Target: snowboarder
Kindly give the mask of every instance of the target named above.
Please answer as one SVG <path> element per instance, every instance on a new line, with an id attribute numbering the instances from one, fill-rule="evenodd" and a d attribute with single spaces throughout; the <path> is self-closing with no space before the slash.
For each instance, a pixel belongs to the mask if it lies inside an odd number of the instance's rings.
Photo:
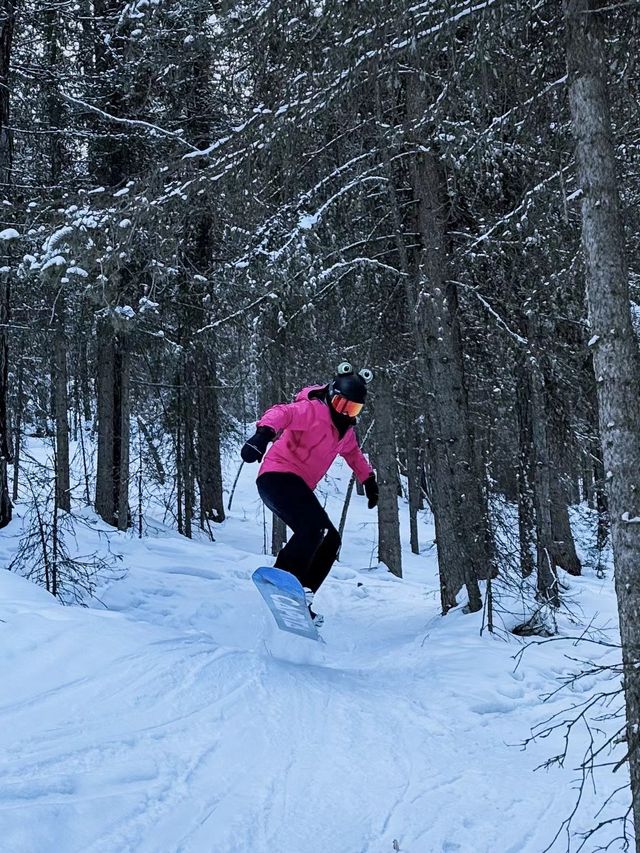
<path id="1" fill-rule="evenodd" d="M 265 505 L 293 531 L 293 535 L 277 555 L 275 566 L 294 574 L 303 586 L 310 613 L 316 625 L 322 624 L 323 617 L 312 610 L 313 597 L 328 574 L 340 548 L 341 540 L 338 532 L 314 493 L 315 488 L 339 454 L 343 457 L 365 489 L 369 508 L 376 507 L 378 500 L 378 488 L 374 471 L 357 444 L 354 426 L 365 402 L 368 384 L 373 378 L 372 372 L 366 368 L 356 373 L 347 361 L 339 365 L 336 377 L 327 385 L 309 386 L 300 391 L 293 403 L 276 405 L 267 410 L 257 423 L 256 432 L 243 444 L 241 458 L 249 463 L 263 460 L 257 479 L 258 492 Z M 267 445 L 274 442 L 267 454 Z"/>

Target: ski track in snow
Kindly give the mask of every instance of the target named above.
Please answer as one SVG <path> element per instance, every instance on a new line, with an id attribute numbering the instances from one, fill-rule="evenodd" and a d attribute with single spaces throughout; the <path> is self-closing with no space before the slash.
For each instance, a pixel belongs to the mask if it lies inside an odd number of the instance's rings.
<path id="1" fill-rule="evenodd" d="M 129 574 L 99 592 L 107 608 L 62 608 L 45 592 L 8 572 L 0 575 L 0 633 L 4 638 L 0 670 L 0 851 L 31 853 L 392 853 L 396 841 L 401 853 L 541 853 L 572 808 L 572 769 L 531 772 L 554 751 L 548 743 L 519 748 L 531 727 L 568 703 L 562 695 L 541 706 L 540 695 L 554 688 L 553 676 L 572 669 L 552 644 L 533 649 L 515 669 L 518 642 L 480 636 L 481 614 L 438 616 L 437 578 L 432 547 L 420 557 L 405 553 L 406 580 L 400 581 L 382 570 L 365 568 L 375 537 L 374 518 L 354 496 L 341 562 L 316 599 L 327 618 L 322 645 L 279 632 L 250 580 L 251 571 L 270 559 L 259 556 L 262 541 L 261 512 L 248 471 L 235 498 L 238 508 L 217 532 L 217 543 L 191 542 L 161 528 L 149 539 L 111 533 L 111 547 L 122 554 Z M 611 583 L 590 577 L 571 582 L 600 611 Z M 337 518 L 346 480 L 340 467 L 326 485 L 329 514 Z M 576 684 L 576 692 L 598 688 L 596 678 Z M 428 546 L 434 534 L 425 521 L 420 532 Z M 6 557 L 10 545 L 0 540 L 0 556 Z"/>

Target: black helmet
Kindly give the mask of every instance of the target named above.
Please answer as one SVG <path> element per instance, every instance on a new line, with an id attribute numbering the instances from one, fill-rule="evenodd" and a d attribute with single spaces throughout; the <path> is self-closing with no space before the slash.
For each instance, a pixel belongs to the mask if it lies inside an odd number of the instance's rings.
<path id="1" fill-rule="evenodd" d="M 359 414 L 366 399 L 368 383 L 373 379 L 373 372 L 366 368 L 361 370 L 356 374 L 350 363 L 343 362 L 339 365 L 336 377 L 328 385 L 327 394 L 328 400 L 332 407 L 337 413 L 353 418 Z"/>

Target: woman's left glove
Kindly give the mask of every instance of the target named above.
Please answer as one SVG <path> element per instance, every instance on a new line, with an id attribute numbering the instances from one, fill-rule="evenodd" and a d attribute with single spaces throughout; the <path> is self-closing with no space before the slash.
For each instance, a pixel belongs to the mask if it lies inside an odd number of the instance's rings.
<path id="1" fill-rule="evenodd" d="M 265 426 L 259 426 L 253 436 L 246 441 L 241 450 L 241 457 L 244 462 L 251 463 L 262 460 L 268 445 L 275 437 L 276 433 L 271 427 Z"/>
<path id="2" fill-rule="evenodd" d="M 371 509 L 377 505 L 379 496 L 378 483 L 377 485 L 375 474 L 373 473 L 364 481 L 363 485 L 368 502 L 368 508 Z"/>

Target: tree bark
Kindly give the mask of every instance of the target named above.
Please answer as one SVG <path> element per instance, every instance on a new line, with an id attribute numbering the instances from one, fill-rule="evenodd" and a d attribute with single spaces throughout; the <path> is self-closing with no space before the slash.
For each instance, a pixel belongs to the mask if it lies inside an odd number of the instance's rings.
<path id="1" fill-rule="evenodd" d="M 96 495 L 96 510 L 104 521 L 123 530 L 129 526 L 130 517 L 128 497 L 130 425 L 128 332 L 116 331 L 111 317 L 100 317 L 97 326 L 97 409 L 98 433 Z"/>
<path id="2" fill-rule="evenodd" d="M 563 450 L 563 443 L 569 432 L 569 424 L 562 417 L 558 423 L 557 414 L 561 409 L 557 394 L 557 389 L 553 388 L 549 402 L 550 410 L 547 417 L 551 473 L 551 514 L 555 559 L 557 566 L 574 576 L 580 576 L 583 568 L 578 557 L 569 518 L 570 488 L 567 471 L 566 454 Z M 556 418 L 552 417 L 555 410 Z"/>
<path id="3" fill-rule="evenodd" d="M 0 5 L 0 187 L 2 187 L 2 194 L 6 197 L 11 180 L 13 153 L 13 140 L 10 125 L 10 96 L 9 75 L 11 59 L 11 53 L 15 22 L 15 6 L 13 0 L 1 0 Z"/>
<path id="4" fill-rule="evenodd" d="M 129 336 L 127 332 L 122 332 L 117 335 L 116 342 L 116 362 L 117 366 L 116 381 L 116 395 L 117 405 L 115 415 L 115 423 L 117 440 L 114 449 L 114 458 L 117 473 L 115 479 L 116 493 L 114 497 L 114 505 L 117 510 L 117 519 L 118 529 L 124 531 L 130 526 L 131 518 L 129 503 L 130 434 L 130 369 Z"/>
<path id="5" fill-rule="evenodd" d="M 549 445 L 548 411 L 545 386 L 540 364 L 533 364 L 530 375 L 533 447 L 534 451 L 534 463 L 533 490 L 536 526 L 537 573 L 537 590 L 539 598 L 558 608 L 560 603 L 552 520 L 551 467 Z"/>
<path id="6" fill-rule="evenodd" d="M 176 457 L 176 505 L 177 511 L 176 516 L 178 533 L 184 534 L 183 499 L 184 490 L 183 475 L 183 456 L 182 441 L 183 429 L 181 420 L 182 404 L 182 389 L 181 384 L 182 376 L 179 372 L 176 382 L 178 389 L 176 396 L 176 408 L 178 415 L 177 420 L 175 437 Z"/>
<path id="7" fill-rule="evenodd" d="M 386 566 L 392 574 L 402 578 L 401 547 L 398 508 L 398 472 L 393 414 L 393 402 L 390 382 L 386 376 L 378 374 L 376 381 L 376 393 L 374 399 L 375 435 L 375 444 L 376 454 L 375 465 L 379 490 L 378 517 L 378 560 Z"/>
<path id="8" fill-rule="evenodd" d="M 588 455 L 587 464 L 591 467 L 593 483 L 591 505 L 595 504 L 598 516 L 597 546 L 600 550 L 604 548 L 609 537 L 609 515 L 602 450 L 602 443 L 600 438 L 598 396 L 597 384 L 595 380 L 595 369 L 592 353 L 589 357 L 590 382 L 588 386 L 589 403 L 587 407 L 587 417 L 591 430 L 591 434 L 588 445 Z"/>
<path id="9" fill-rule="evenodd" d="M 413 221 L 407 222 L 399 203 L 393 167 L 387 145 L 379 87 L 376 83 L 375 109 L 380 128 L 379 142 L 383 157 L 400 271 L 404 277 L 407 315 L 412 319 L 420 379 L 424 386 L 426 455 L 425 463 L 431 487 L 429 502 L 434 516 L 443 614 L 457 604 L 456 597 L 462 587 L 466 587 L 469 612 L 481 609 L 482 603 L 478 580 L 491 573 L 487 508 L 481 485 L 475 476 L 477 470 L 465 382 L 456 286 L 447 278 L 448 260 L 446 225 L 449 204 L 443 176 L 436 156 L 421 144 L 419 153 L 411 154 L 409 178 L 414 199 Z M 409 86 L 406 95 L 408 120 L 415 112 L 422 95 Z M 418 236 L 420 246 L 409 253 L 405 240 L 406 228 Z"/>
<path id="10" fill-rule="evenodd" d="M 195 498 L 195 483 L 194 468 L 195 464 L 194 451 L 194 428 L 193 397 L 194 379 L 192 362 L 188 359 L 184 369 L 182 406 L 177 415 L 183 419 L 183 431 L 184 441 L 182 454 L 183 470 L 182 476 L 184 493 L 184 536 L 192 538 L 192 527 Z"/>
<path id="11" fill-rule="evenodd" d="M 12 506 L 9 492 L 7 467 L 11 460 L 11 454 L 7 410 L 8 376 L 8 364 L 9 358 L 7 325 L 10 318 L 10 275 L 8 263 L 10 259 L 4 249 L 0 255 L 0 266 L 6 271 L 0 272 L 0 528 L 6 526 L 12 519 Z M 11 182 L 13 146 L 10 126 L 10 94 L 9 75 L 12 43 L 15 23 L 15 9 L 13 0 L 3 0 L 0 4 L 0 184 L 2 195 L 7 198 Z"/>
<path id="12" fill-rule="evenodd" d="M 516 411 L 518 423 L 518 467 L 517 471 L 520 568 L 523 577 L 528 577 L 534 572 L 535 528 L 535 520 L 533 474 L 533 444 L 531 410 L 531 392 L 528 372 L 524 357 L 521 357 L 516 366 Z"/>
<path id="13" fill-rule="evenodd" d="M 577 553 L 573 533 L 571 529 L 568 508 L 568 502 L 567 485 L 560 480 L 561 475 L 554 473 L 551 480 L 551 510 L 553 537 L 557 565 L 571 575 L 576 576 L 581 575 L 582 565 Z M 558 470 L 553 468 L 552 461 L 552 470 Z"/>
<path id="14" fill-rule="evenodd" d="M 67 361 L 67 340 L 65 332 L 65 301 L 64 294 L 61 288 L 55 297 L 54 320 L 55 324 L 54 337 L 54 386 L 53 390 L 55 410 L 56 430 L 56 477 L 57 507 L 67 512 L 71 509 L 69 458 L 68 392 Z"/>
<path id="15" fill-rule="evenodd" d="M 594 491 L 594 469 L 592 461 L 588 453 L 581 459 L 582 467 L 582 490 L 581 497 L 591 509 L 595 508 Z"/>
<path id="16" fill-rule="evenodd" d="M 192 526 L 195 498 L 195 493 L 193 439 L 193 433 L 188 419 L 184 429 L 184 444 L 183 457 L 184 473 L 183 477 L 184 483 L 184 535 L 188 538 L 192 538 Z"/>
<path id="17" fill-rule="evenodd" d="M 14 446 L 13 469 L 12 499 L 15 503 L 18 500 L 19 488 L 19 476 L 21 460 L 22 428 L 24 401 L 23 386 L 24 388 L 24 357 L 21 351 L 19 359 L 17 382 L 17 393 L 16 408 L 14 428 Z"/>
<path id="18" fill-rule="evenodd" d="M 488 542 L 487 509 L 481 486 L 476 477 L 477 468 L 467 401 L 456 286 L 446 278 L 448 257 L 445 230 L 447 203 L 442 173 L 434 154 L 424 152 L 414 156 L 412 163 L 412 179 L 417 208 L 416 223 L 421 242 L 418 274 L 407 278 L 408 315 L 414 318 L 417 346 L 426 386 L 427 398 L 425 423 L 440 576 L 442 610 L 446 612 L 457 603 L 456 596 L 464 585 L 468 591 L 470 611 L 482 608 L 478 579 L 487 577 L 491 570 Z"/>
<path id="19" fill-rule="evenodd" d="M 114 493 L 115 489 L 113 457 L 114 433 L 114 414 L 115 410 L 114 385 L 115 357 L 112 332 L 108 319 L 99 318 L 97 325 L 97 380 L 96 384 L 97 400 L 97 440 L 96 501 L 96 511 L 107 524 L 115 525 Z"/>
<path id="20" fill-rule="evenodd" d="M 569 95 L 580 187 L 582 191 L 582 241 L 586 272 L 588 309 L 597 389 L 600 431 L 608 492 L 616 590 L 620 622 L 626 711 L 626 734 L 637 851 L 640 853 L 640 607 L 640 356 L 631 320 L 624 230 L 621 215 L 616 172 L 614 141 L 609 112 L 603 17 L 593 0 L 565 0 Z"/>
<path id="21" fill-rule="evenodd" d="M 7 407 L 8 379 L 8 338 L 7 327 L 10 316 L 10 272 L 0 272 L 0 528 L 5 527 L 12 519 L 12 505 L 9 493 L 7 465 L 12 461 L 10 445 L 9 429 Z"/>
<path id="22" fill-rule="evenodd" d="M 220 420 L 218 396 L 216 386 L 218 381 L 213 352 L 202 353 L 198 361 L 198 450 L 201 526 L 206 529 L 210 521 L 221 523 L 225 517 L 220 442 Z"/>
<path id="23" fill-rule="evenodd" d="M 422 450 L 419 444 L 420 440 L 419 432 L 415 419 L 409 417 L 407 421 L 406 432 L 406 451 L 410 531 L 410 545 L 412 553 L 416 554 L 420 553 L 419 543 L 418 512 L 421 507 L 421 478 L 423 462 L 422 455 Z"/>

